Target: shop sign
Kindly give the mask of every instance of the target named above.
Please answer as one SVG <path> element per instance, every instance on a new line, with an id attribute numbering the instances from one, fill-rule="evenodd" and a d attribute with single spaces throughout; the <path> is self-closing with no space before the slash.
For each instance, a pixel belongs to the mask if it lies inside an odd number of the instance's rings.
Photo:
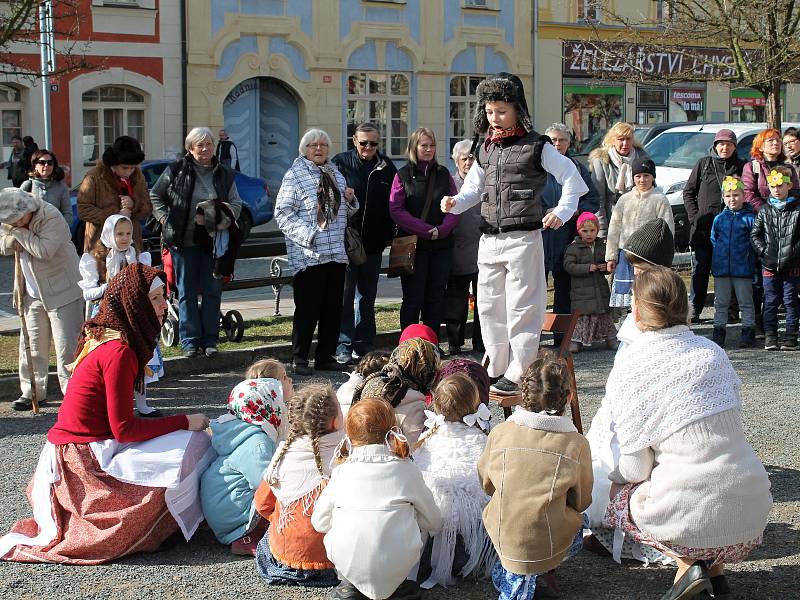
<path id="1" fill-rule="evenodd" d="M 671 91 L 671 101 L 681 106 L 682 109 L 686 111 L 694 111 L 703 112 L 703 94 L 702 90 L 673 88 Z"/>
<path id="2" fill-rule="evenodd" d="M 563 53 L 562 72 L 563 76 L 593 77 L 598 76 L 602 78 L 603 72 L 616 77 L 643 73 L 655 76 L 669 76 L 684 75 L 699 78 L 717 79 L 734 77 L 736 73 L 733 57 L 728 50 L 719 48 L 698 48 L 680 49 L 658 48 L 635 44 L 609 43 L 606 52 L 601 51 L 596 44 L 575 40 L 563 42 Z"/>
<path id="3" fill-rule="evenodd" d="M 762 107 L 766 105 L 766 100 L 762 97 L 731 97 L 731 106 L 736 107 Z"/>

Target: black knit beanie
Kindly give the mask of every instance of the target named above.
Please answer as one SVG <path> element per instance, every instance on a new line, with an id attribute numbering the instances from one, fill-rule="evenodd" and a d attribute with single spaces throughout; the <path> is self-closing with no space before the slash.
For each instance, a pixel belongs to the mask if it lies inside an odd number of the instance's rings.
<path id="1" fill-rule="evenodd" d="M 666 221 L 660 218 L 655 218 L 645 223 L 628 238 L 625 244 L 624 251 L 650 263 L 656 265 L 671 267 L 675 251 L 673 234 Z"/>
<path id="2" fill-rule="evenodd" d="M 656 173 L 656 168 L 654 162 L 649 158 L 638 158 L 633 161 L 631 166 L 632 176 L 639 174 L 646 173 L 651 174 L 655 179 Z"/>
<path id="3" fill-rule="evenodd" d="M 104 151 L 102 158 L 103 163 L 109 167 L 121 164 L 130 165 L 138 165 L 144 160 L 145 156 L 140 144 L 135 138 L 128 136 L 120 136 L 115 140 L 113 144 Z"/>

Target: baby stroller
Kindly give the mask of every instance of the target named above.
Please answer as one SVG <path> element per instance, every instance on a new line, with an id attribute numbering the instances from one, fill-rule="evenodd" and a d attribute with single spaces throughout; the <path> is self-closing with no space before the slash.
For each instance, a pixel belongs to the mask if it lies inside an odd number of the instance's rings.
<path id="1" fill-rule="evenodd" d="M 172 347 L 179 341 L 178 328 L 179 318 L 174 269 L 171 254 L 166 246 L 161 249 L 162 266 L 167 278 L 167 315 L 161 330 L 160 337 L 162 344 L 167 347 Z M 229 310 L 225 314 L 220 313 L 220 325 L 228 341 L 237 342 L 242 340 L 244 332 L 244 321 L 240 312 L 236 310 Z M 223 278 L 224 284 L 233 279 L 233 275 Z"/>

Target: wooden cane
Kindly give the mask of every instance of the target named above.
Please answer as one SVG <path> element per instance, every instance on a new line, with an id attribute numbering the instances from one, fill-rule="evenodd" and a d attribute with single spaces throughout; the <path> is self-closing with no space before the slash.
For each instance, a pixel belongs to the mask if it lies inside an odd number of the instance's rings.
<path id="1" fill-rule="evenodd" d="M 18 249 L 15 253 L 15 263 L 16 291 L 17 295 L 16 302 L 21 324 L 21 332 L 27 361 L 30 374 L 32 399 L 32 409 L 35 414 L 39 414 L 39 406 L 36 382 L 36 375 L 33 363 L 29 336 L 28 332 L 24 306 L 24 298 L 25 282 L 21 264 L 21 254 Z"/>

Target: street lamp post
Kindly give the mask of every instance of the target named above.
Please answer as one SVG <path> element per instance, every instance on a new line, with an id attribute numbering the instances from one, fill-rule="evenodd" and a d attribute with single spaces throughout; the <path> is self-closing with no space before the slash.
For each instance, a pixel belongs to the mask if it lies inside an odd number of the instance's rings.
<path id="1" fill-rule="evenodd" d="M 40 38 L 41 79 L 42 89 L 44 134 L 44 147 L 52 150 L 52 137 L 50 95 L 50 86 L 49 77 L 55 70 L 55 47 L 52 4 L 52 0 L 42 0 L 39 5 L 38 19 L 39 23 Z"/>

